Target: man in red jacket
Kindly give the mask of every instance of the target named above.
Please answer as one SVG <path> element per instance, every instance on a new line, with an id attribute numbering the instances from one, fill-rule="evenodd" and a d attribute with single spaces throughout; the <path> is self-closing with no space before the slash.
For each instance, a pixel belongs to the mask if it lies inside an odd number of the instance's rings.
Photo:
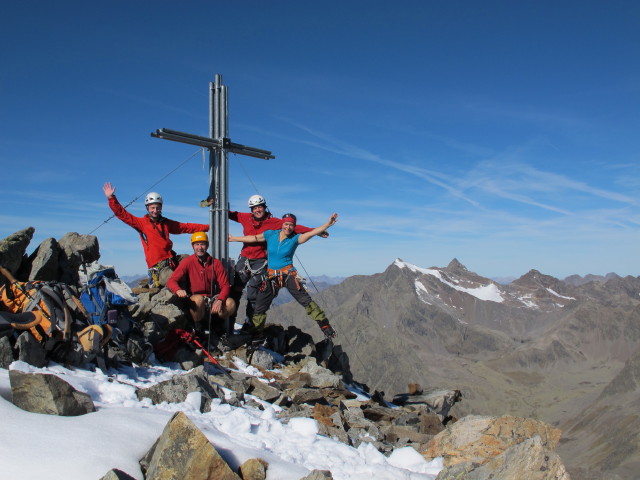
<path id="1" fill-rule="evenodd" d="M 177 264 L 178 260 L 176 254 L 172 249 L 173 243 L 170 239 L 169 234 L 178 234 L 208 231 L 209 226 L 205 224 L 183 223 L 168 219 L 162 216 L 163 199 L 157 192 L 150 192 L 145 199 L 145 204 L 148 214 L 143 217 L 136 217 L 129 213 L 118 201 L 115 195 L 115 188 L 107 181 L 103 187 L 103 191 L 109 202 L 109 206 L 115 215 L 125 223 L 133 228 L 139 233 L 148 267 L 149 287 L 159 287 L 164 286 Z"/>
<path id="2" fill-rule="evenodd" d="M 252 318 L 259 289 L 267 267 L 267 253 L 266 242 L 258 243 L 244 243 L 235 267 L 234 283 L 231 295 L 238 305 L 245 286 L 247 287 L 247 298 L 246 315 L 248 319 Z M 282 226 L 282 220 L 271 215 L 267 208 L 265 199 L 259 195 L 254 195 L 249 198 L 248 203 L 251 213 L 229 211 L 229 219 L 239 223 L 243 226 L 243 235 L 258 235 L 267 230 L 279 230 Z M 302 225 L 296 225 L 294 233 L 305 233 L 313 229 Z M 319 235 L 325 239 L 328 235 L 327 231 Z"/>
<path id="3" fill-rule="evenodd" d="M 231 289 L 225 269 L 220 261 L 211 257 L 207 251 L 209 244 L 207 233 L 197 232 L 192 235 L 191 240 L 194 254 L 181 261 L 167 282 L 167 287 L 180 298 L 189 298 L 189 311 L 198 330 L 207 313 L 206 307 L 210 304 L 210 313 L 216 315 L 222 319 L 229 318 L 235 311 L 235 301 L 229 297 Z"/>

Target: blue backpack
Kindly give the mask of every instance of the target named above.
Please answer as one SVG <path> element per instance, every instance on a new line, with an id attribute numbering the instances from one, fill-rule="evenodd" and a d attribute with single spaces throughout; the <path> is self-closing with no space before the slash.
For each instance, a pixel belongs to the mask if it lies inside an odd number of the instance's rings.
<path id="1" fill-rule="evenodd" d="M 80 300 L 87 312 L 87 320 L 90 325 L 103 325 L 107 323 L 114 324 L 118 322 L 118 316 L 127 312 L 127 306 L 135 303 L 110 290 L 108 286 L 109 280 L 114 281 L 126 286 L 117 276 L 113 268 L 109 267 L 92 273 L 81 293 Z"/>

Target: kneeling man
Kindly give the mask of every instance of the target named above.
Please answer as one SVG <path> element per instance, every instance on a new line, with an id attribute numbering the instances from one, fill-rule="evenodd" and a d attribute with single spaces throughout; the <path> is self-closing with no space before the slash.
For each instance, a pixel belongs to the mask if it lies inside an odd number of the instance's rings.
<path id="1" fill-rule="evenodd" d="M 207 306 L 211 305 L 209 311 L 222 319 L 227 319 L 235 312 L 236 306 L 234 300 L 229 297 L 231 289 L 226 271 L 220 261 L 211 257 L 207 251 L 209 245 L 207 233 L 202 232 L 192 234 L 191 241 L 194 254 L 181 261 L 167 282 L 167 287 L 180 298 L 189 298 L 189 310 L 198 331 L 204 327 L 201 323 L 207 315 Z"/>

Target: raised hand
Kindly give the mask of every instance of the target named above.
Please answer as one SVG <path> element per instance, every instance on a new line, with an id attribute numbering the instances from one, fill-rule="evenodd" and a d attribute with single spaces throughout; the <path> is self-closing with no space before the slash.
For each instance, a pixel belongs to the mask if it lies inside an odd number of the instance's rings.
<path id="1" fill-rule="evenodd" d="M 106 182 L 103 186 L 103 191 L 106 197 L 109 198 L 115 193 L 115 187 L 112 186 L 110 182 Z"/>

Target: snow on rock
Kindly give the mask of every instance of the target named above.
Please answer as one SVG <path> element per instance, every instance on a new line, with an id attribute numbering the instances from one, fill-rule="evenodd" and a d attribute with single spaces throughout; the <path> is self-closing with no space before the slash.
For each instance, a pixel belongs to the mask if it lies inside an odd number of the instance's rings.
<path id="1" fill-rule="evenodd" d="M 490 301 L 498 303 L 503 303 L 504 299 L 498 286 L 492 283 L 474 288 L 468 288 L 460 286 L 446 279 L 438 269 L 425 269 L 405 262 L 397 258 L 393 264 L 401 268 L 407 268 L 414 272 L 434 276 L 443 283 L 458 291 L 464 292 L 481 300 Z"/>
<path id="2" fill-rule="evenodd" d="M 143 476 L 138 463 L 159 436 L 175 411 L 183 411 L 205 435 L 233 470 L 250 458 L 261 458 L 268 462 L 267 480 L 298 480 L 314 469 L 331 470 L 334 480 L 433 480 L 442 468 L 441 458 L 428 463 L 416 452 L 412 453 L 405 448 L 398 449 L 388 459 L 372 445 L 364 443 L 357 449 L 318 434 L 318 422 L 308 418 L 293 418 L 285 425 L 277 418 L 273 406 L 264 402 L 265 411 L 249 407 L 236 407 L 213 400 L 210 412 L 199 413 L 200 393 L 190 393 L 185 402 L 153 405 L 149 399 L 137 400 L 135 388 L 145 388 L 185 372 L 162 365 L 147 367 L 125 367 L 118 370 L 111 369 L 108 376 L 99 371 L 68 369 L 56 364 L 43 368 L 33 367 L 23 362 L 13 362 L 10 367 L 26 372 L 48 373 L 58 375 L 78 390 L 88 393 L 96 406 L 97 412 L 76 417 L 66 417 L 28 413 L 12 404 L 8 370 L 0 368 L 0 417 L 2 421 L 0 432 L 2 478 L 18 478 L 28 480 L 62 476 L 68 480 L 82 480 L 101 477 L 112 468 L 117 468 L 140 480 Z M 38 448 L 38 461 L 33 460 L 34 445 L 49 445 L 55 448 Z M 240 370 L 247 371 L 253 368 L 242 364 Z"/>

